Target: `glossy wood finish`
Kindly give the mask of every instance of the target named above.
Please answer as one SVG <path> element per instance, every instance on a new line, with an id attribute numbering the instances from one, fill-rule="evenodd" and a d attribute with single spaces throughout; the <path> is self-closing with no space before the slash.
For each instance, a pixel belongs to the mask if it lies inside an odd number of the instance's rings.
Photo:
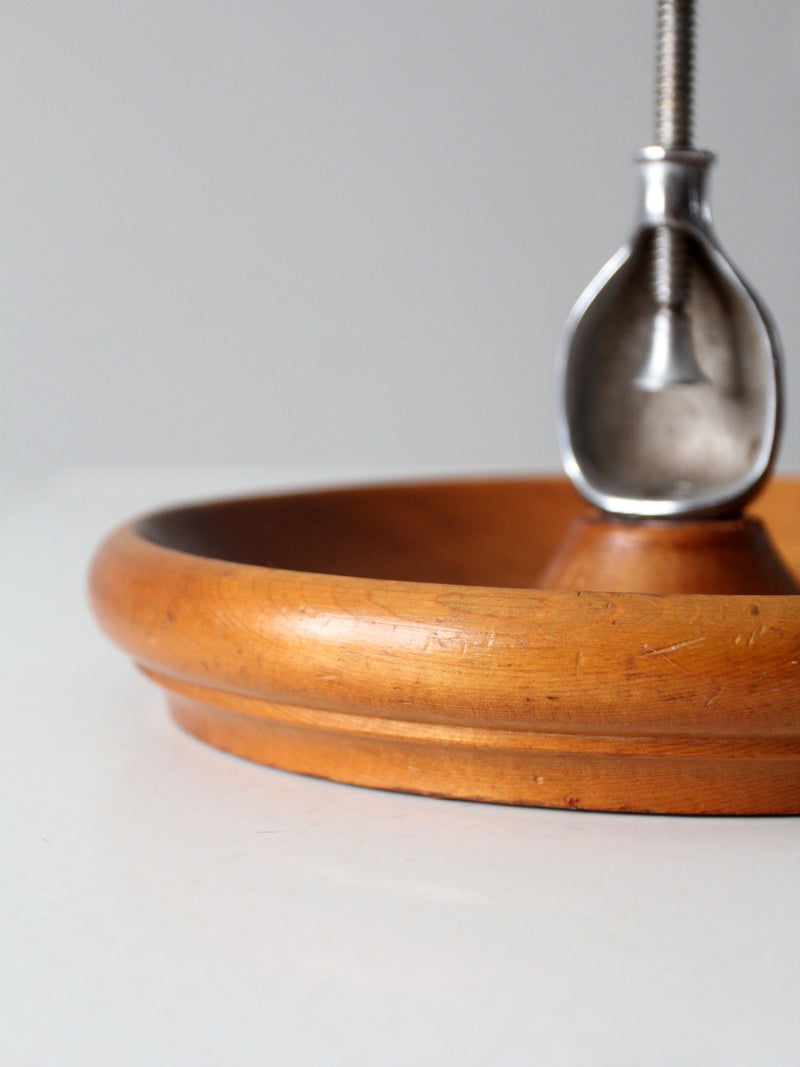
<path id="1" fill-rule="evenodd" d="M 120 529 L 98 551 L 91 577 L 93 605 L 105 629 L 168 694 L 174 717 L 190 732 L 218 747 L 283 768 L 364 785 L 480 800 L 611 810 L 710 813 L 800 813 L 800 599 L 797 595 L 588 593 L 530 588 L 585 506 L 562 480 L 524 480 L 361 489 L 220 503 L 162 513 Z M 789 568 L 800 571 L 800 481 L 772 484 L 757 506 Z"/>

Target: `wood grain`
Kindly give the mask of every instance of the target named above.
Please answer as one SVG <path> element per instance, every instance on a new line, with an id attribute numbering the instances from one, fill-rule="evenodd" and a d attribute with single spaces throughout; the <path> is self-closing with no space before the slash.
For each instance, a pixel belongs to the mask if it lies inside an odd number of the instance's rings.
<path id="1" fill-rule="evenodd" d="M 800 599 L 797 595 L 592 593 L 530 588 L 584 507 L 567 483 L 551 478 L 360 489 L 229 502 L 163 512 L 112 533 L 96 556 L 90 581 L 94 608 L 106 632 L 168 693 L 173 716 L 191 733 L 221 748 L 278 767 L 364 785 L 500 802 L 614 810 L 710 813 L 800 813 Z M 770 486 L 757 508 L 790 570 L 800 570 L 800 482 L 786 479 Z"/>

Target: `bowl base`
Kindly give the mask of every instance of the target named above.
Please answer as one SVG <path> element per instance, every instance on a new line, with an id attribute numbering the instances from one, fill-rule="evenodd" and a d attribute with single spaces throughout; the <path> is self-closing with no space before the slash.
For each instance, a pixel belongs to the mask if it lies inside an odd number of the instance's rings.
<path id="1" fill-rule="evenodd" d="M 291 772 L 362 786 L 446 798 L 517 805 L 618 812 L 713 815 L 799 814 L 800 810 L 800 756 L 778 740 L 743 743 L 736 739 L 637 737 L 615 738 L 568 734 L 532 734 L 491 729 L 445 729 L 434 724 L 400 722 L 269 703 L 261 700 L 230 700 L 230 694 L 209 693 L 206 701 L 172 691 L 167 699 L 172 717 L 180 727 L 203 742 L 249 760 Z"/>

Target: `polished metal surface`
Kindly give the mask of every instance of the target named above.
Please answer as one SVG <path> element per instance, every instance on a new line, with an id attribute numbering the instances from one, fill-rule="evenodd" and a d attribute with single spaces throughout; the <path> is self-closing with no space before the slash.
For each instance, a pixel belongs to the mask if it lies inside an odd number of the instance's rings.
<path id="1" fill-rule="evenodd" d="M 646 149 L 639 159 L 641 182 L 641 223 L 633 238 L 605 266 L 581 296 L 568 319 L 560 359 L 561 390 L 560 443 L 566 471 L 583 495 L 603 510 L 628 516 L 663 517 L 734 512 L 756 491 L 773 462 L 779 429 L 781 398 L 778 341 L 767 311 L 721 250 L 713 232 L 707 194 L 707 172 L 713 157 L 708 153 Z M 637 381 L 653 357 L 653 333 L 659 322 L 649 274 L 654 236 L 659 226 L 668 226 L 686 239 L 692 282 L 686 308 L 687 324 L 702 380 L 645 389 Z"/>
<path id="2" fill-rule="evenodd" d="M 723 253 L 713 230 L 708 193 L 708 173 L 714 155 L 690 147 L 692 104 L 694 3 L 690 0 L 658 0 L 659 28 L 656 131 L 662 143 L 645 149 L 639 154 L 640 202 L 638 225 L 632 239 L 609 261 L 580 297 L 567 320 L 560 356 L 559 438 L 565 469 L 583 496 L 606 512 L 636 518 L 664 518 L 735 513 L 756 493 L 774 462 L 780 426 L 781 392 L 779 343 L 772 321 L 756 295 Z"/>

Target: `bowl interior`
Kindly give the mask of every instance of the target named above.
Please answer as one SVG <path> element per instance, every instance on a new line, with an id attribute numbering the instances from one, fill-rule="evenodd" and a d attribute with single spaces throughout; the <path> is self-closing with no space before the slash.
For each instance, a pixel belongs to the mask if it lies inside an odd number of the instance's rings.
<path id="1" fill-rule="evenodd" d="M 429 484 L 425 485 L 349 489 L 229 501 L 163 512 L 143 520 L 137 528 L 141 536 L 160 545 L 191 554 L 242 564 L 357 577 L 484 586 L 529 587 L 559 544 L 572 519 L 587 507 L 568 482 L 543 479 Z"/>
<path id="2" fill-rule="evenodd" d="M 529 589 L 560 544 L 572 520 L 588 507 L 566 480 L 542 478 L 452 482 L 347 489 L 234 500 L 165 511 L 142 520 L 136 530 L 149 541 L 186 553 L 242 564 L 368 578 Z M 800 480 L 776 479 L 750 510 L 764 520 L 781 554 L 796 574 L 800 569 Z"/>

